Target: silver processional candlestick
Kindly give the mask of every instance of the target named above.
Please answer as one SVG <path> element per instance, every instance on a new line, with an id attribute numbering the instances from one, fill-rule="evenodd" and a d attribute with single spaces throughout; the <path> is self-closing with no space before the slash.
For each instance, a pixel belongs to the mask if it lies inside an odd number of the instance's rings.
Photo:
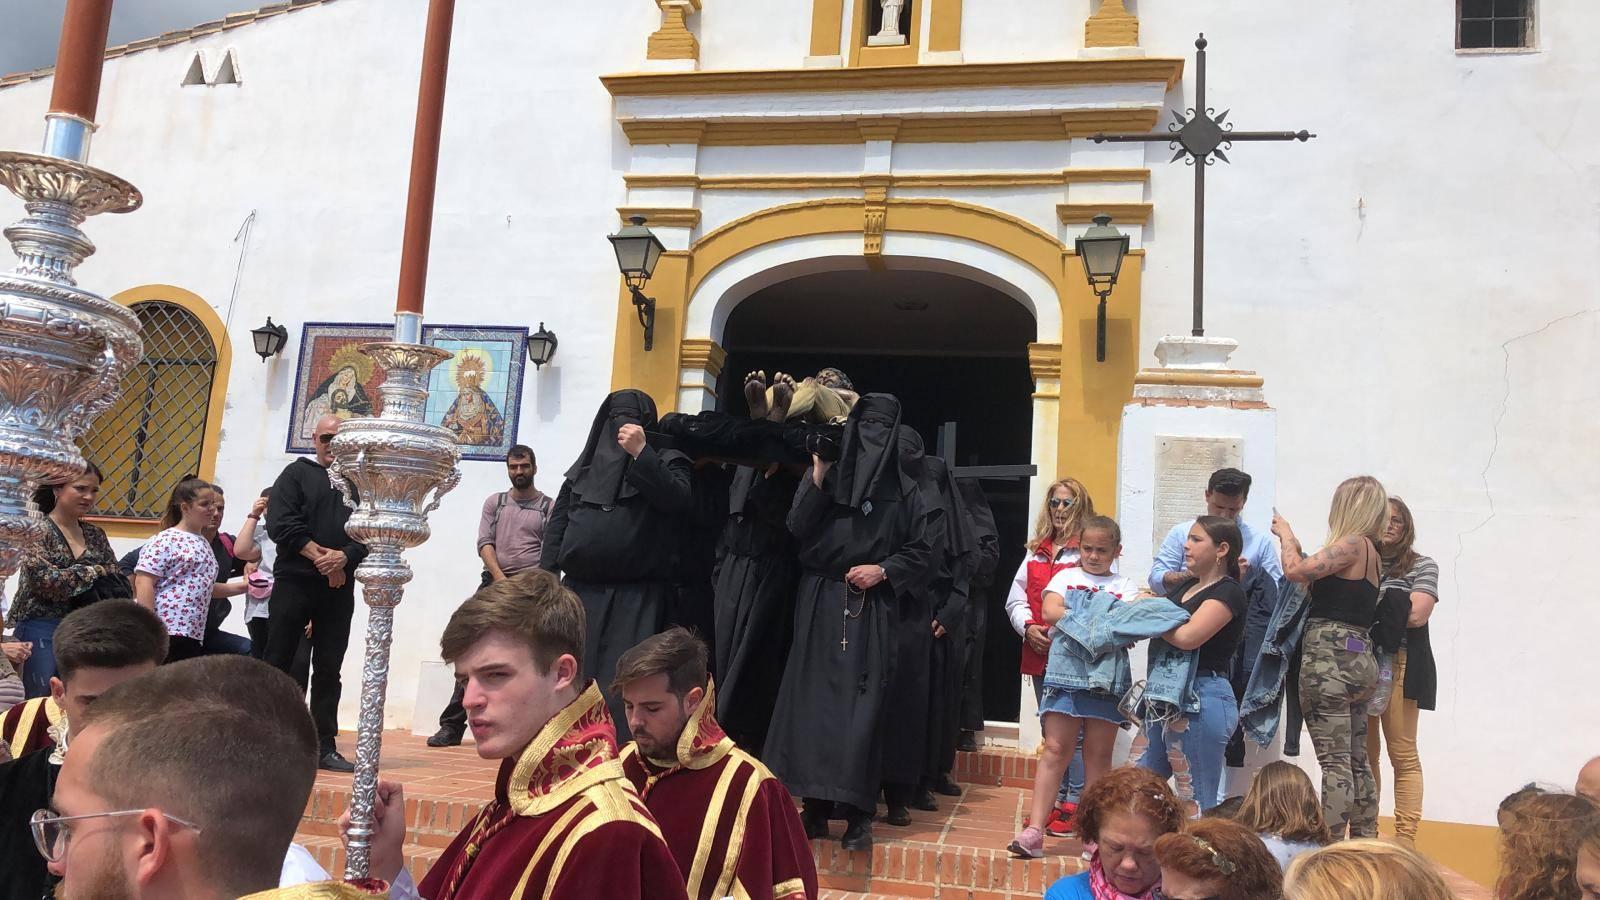
<path id="1" fill-rule="evenodd" d="M 17 571 L 23 553 L 38 544 L 44 526 L 31 497 L 37 485 L 75 479 L 86 467 L 76 442 L 118 397 L 122 377 L 141 359 L 143 349 L 138 320 L 131 311 L 76 284 L 74 269 L 96 249 L 80 227 L 89 215 L 132 212 L 143 202 L 139 190 L 123 179 L 87 165 L 111 0 L 68 0 L 42 154 L 0 151 L 0 183 L 23 202 L 27 215 L 4 231 L 19 261 L 11 273 L 0 273 L 0 580 Z"/>
<path id="2" fill-rule="evenodd" d="M 354 572 L 369 610 L 347 845 L 346 878 L 368 878 L 394 612 L 412 575 L 402 553 L 428 540 L 427 517 L 459 480 L 459 449 L 452 431 L 427 423 L 424 416 L 431 370 L 454 355 L 422 343 L 422 316 L 454 0 L 430 0 L 424 42 L 406 217 L 403 237 L 394 341 L 362 347 L 386 373 L 379 390 L 383 409 L 377 417 L 350 420 L 342 425 L 332 443 L 330 478 L 354 510 L 345 527 L 348 534 L 368 547 L 368 555 Z"/>

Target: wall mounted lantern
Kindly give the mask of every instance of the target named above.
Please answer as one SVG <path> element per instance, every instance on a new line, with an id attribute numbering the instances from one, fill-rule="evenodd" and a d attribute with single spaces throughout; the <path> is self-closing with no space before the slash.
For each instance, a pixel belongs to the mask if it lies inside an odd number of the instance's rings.
<path id="1" fill-rule="evenodd" d="M 1129 237 L 1111 226 L 1112 217 L 1103 213 L 1093 217 L 1094 225 L 1075 241 L 1077 254 L 1083 262 L 1089 285 L 1099 298 L 1097 313 L 1096 360 L 1101 363 L 1105 360 L 1106 346 L 1106 308 L 1107 300 L 1117 281 L 1121 266 L 1129 248 Z"/>
<path id="2" fill-rule="evenodd" d="M 644 295 L 643 288 L 650 278 L 665 248 L 652 231 L 645 226 L 646 218 L 642 216 L 632 216 L 629 225 L 607 238 L 612 242 L 620 271 L 628 285 L 639 320 L 644 330 L 644 349 L 649 352 L 653 346 L 653 332 L 656 300 Z"/>

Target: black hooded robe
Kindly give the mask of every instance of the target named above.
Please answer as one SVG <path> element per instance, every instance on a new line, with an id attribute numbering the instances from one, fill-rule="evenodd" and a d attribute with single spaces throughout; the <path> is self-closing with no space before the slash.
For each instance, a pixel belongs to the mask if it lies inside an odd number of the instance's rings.
<path id="1" fill-rule="evenodd" d="M 970 590 L 972 577 L 979 563 L 979 554 L 970 516 L 946 461 L 939 458 L 929 458 L 925 463 L 928 477 L 925 482 L 932 493 L 928 502 L 939 504 L 944 513 L 947 537 L 931 617 L 941 625 L 945 633 L 933 639 L 929 672 L 929 718 L 925 775 L 938 778 L 953 769 L 961 725 L 960 718 L 965 670 L 966 646 L 970 629 Z"/>
<path id="2" fill-rule="evenodd" d="M 926 773 L 931 727 L 930 688 L 932 655 L 935 642 L 932 631 L 933 611 L 948 593 L 950 578 L 945 559 L 948 523 L 937 490 L 930 482 L 931 461 L 925 457 L 922 439 L 913 428 L 901 426 L 898 439 L 900 463 L 906 476 L 914 480 L 924 508 L 924 528 L 932 551 L 924 578 L 917 589 L 901 590 L 891 618 L 895 647 L 894 669 L 889 690 L 883 738 L 882 779 L 888 791 L 900 790 L 900 796 L 889 795 L 890 805 L 910 802 L 909 792 Z"/>
<path id="3" fill-rule="evenodd" d="M 735 474 L 729 493 L 729 517 L 723 532 L 715 588 L 716 654 L 721 666 L 717 688 L 717 721 L 742 749 L 761 757 L 793 635 L 795 594 L 799 576 L 799 561 L 786 522 L 800 479 L 780 469 L 770 475 L 742 466 Z"/>
<path id="4" fill-rule="evenodd" d="M 868 394 L 853 408 L 841 443 L 841 456 L 819 488 L 809 474 L 803 477 L 787 522 L 797 541 L 802 573 L 795 600 L 794 635 L 767 740 L 765 762 L 795 796 L 842 802 L 868 813 L 874 809 L 880 782 L 881 729 L 894 659 L 892 624 L 898 595 L 920 589 L 934 558 L 926 532 L 924 504 L 914 484 L 900 474 L 895 446 L 900 404 L 890 395 Z M 888 578 L 861 595 L 842 580 L 850 567 L 881 564 Z"/>
<path id="5" fill-rule="evenodd" d="M 963 697 L 960 714 L 960 730 L 977 731 L 984 729 L 982 685 L 983 655 L 986 636 L 989 603 L 993 602 L 992 589 L 1000 553 L 999 537 L 992 509 L 976 479 L 958 479 L 957 483 L 962 496 L 977 548 L 978 561 L 969 586 L 968 627 L 964 662 Z"/>
<path id="6" fill-rule="evenodd" d="M 618 445 L 616 435 L 624 424 L 636 424 L 648 429 L 656 423 L 655 405 L 648 395 L 635 389 L 612 393 L 598 409 L 585 449 L 566 475 L 545 533 L 540 567 L 563 574 L 563 583 L 582 599 L 586 614 L 584 676 L 599 681 L 622 743 L 630 739 L 622 699 L 610 689 L 618 658 L 635 644 L 663 630 L 676 598 L 676 573 L 681 537 L 692 502 L 690 460 L 679 451 L 658 451 L 647 445 L 635 460 Z"/>

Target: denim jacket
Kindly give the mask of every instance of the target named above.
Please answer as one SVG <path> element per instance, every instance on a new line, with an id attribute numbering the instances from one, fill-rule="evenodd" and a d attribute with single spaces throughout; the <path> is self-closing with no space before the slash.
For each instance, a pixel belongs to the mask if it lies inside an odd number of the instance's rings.
<path id="1" fill-rule="evenodd" d="M 1069 612 L 1052 628 L 1052 642 L 1044 683 L 1045 687 L 1060 690 L 1094 690 L 1120 696 L 1132 686 L 1132 676 L 1126 647 L 1136 641 L 1159 636 L 1188 621 L 1190 615 L 1174 603 L 1155 601 L 1122 602 L 1106 591 L 1072 590 L 1065 597 Z"/>
<path id="2" fill-rule="evenodd" d="M 1178 710 L 1191 716 L 1200 712 L 1199 698 L 1194 688 L 1199 650 L 1182 651 L 1161 638 L 1150 641 L 1148 653 L 1148 667 L 1142 715 L 1146 723 L 1165 719 Z M 1176 609 L 1178 604 L 1168 603 Z"/>
<path id="3" fill-rule="evenodd" d="M 1289 582 L 1285 585 L 1262 642 L 1240 708 L 1240 722 L 1245 734 L 1262 748 L 1270 745 L 1278 729 L 1282 708 L 1282 698 L 1288 666 L 1301 641 L 1310 608 L 1310 594 L 1305 584 Z"/>

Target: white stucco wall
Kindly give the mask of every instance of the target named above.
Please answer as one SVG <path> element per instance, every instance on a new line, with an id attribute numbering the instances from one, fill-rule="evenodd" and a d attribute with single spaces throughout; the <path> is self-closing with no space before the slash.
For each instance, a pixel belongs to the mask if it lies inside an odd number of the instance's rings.
<path id="1" fill-rule="evenodd" d="M 1567 784 L 1600 739 L 1582 693 L 1600 674 L 1584 637 L 1600 628 L 1600 611 L 1583 601 L 1582 540 L 1600 525 L 1594 408 L 1600 386 L 1587 359 L 1600 338 L 1600 166 L 1597 162 L 1600 6 L 1542 2 L 1539 53 L 1458 56 L 1449 5 L 1389 4 L 1379 19 L 1354 1 L 1321 5 L 1314 28 L 1298 5 L 1222 0 L 1210 4 L 1136 3 L 1147 53 L 1190 57 L 1196 31 L 1211 39 L 1210 102 L 1243 129 L 1311 129 L 1320 136 L 1308 145 L 1240 145 L 1209 173 L 1208 328 L 1242 342 L 1234 362 L 1262 373 L 1278 417 L 1277 495 L 1251 498 L 1256 515 L 1275 504 L 1313 544 L 1333 487 L 1346 475 L 1370 471 L 1412 503 L 1424 552 L 1440 560 L 1443 595 L 1433 630 L 1440 675 L 1439 710 L 1421 717 L 1428 819 L 1491 823 L 1497 799 L 1529 779 Z M 424 3 L 343 1 L 108 63 L 94 161 L 143 187 L 147 206 L 131 216 L 95 218 L 86 228 L 103 249 L 80 269 L 83 282 L 107 295 L 142 283 L 172 283 L 202 295 L 230 320 L 235 359 L 217 477 L 238 496 L 268 483 L 278 470 L 301 321 L 385 321 L 393 304 Z M 626 201 L 622 173 L 851 174 L 875 163 L 862 148 L 629 148 L 597 75 L 639 68 L 659 10 L 638 0 L 555 6 L 501 1 L 458 9 L 430 278 L 430 322 L 549 325 L 562 339 L 555 365 L 526 377 L 520 437 L 541 454 L 540 486 L 554 490 L 610 380 L 617 283 L 606 235 Z M 890 154 L 894 171 L 1039 170 L 1070 166 L 1150 166 L 1154 219 L 1144 230 L 1142 348 L 1189 325 L 1192 174 L 1162 143 L 1144 149 L 1077 142 L 896 146 Z M 411 556 L 418 574 L 400 611 L 389 712 L 395 725 L 409 722 L 419 663 L 435 654 L 437 627 L 477 578 L 470 537 L 481 497 L 504 483 L 497 463 L 465 463 L 463 485 L 433 518 L 435 538 Z M 962 52 L 968 62 L 1076 57 L 1088 0 L 965 0 Z M 809 3 L 710 3 L 695 19 L 706 67 L 798 67 L 809 48 Z M 1006 210 L 1067 239 L 1052 204 L 1129 198 L 1102 185 L 1075 185 L 1054 194 L 1002 189 L 942 193 Z M 47 80 L 0 90 L 0 147 L 34 149 L 50 84 Z M 705 192 L 698 198 L 706 227 L 806 195 Z M 204 48 L 214 66 L 228 46 L 238 50 L 242 86 L 179 88 L 192 52 Z M 292 329 L 287 358 L 263 365 L 250 353 L 248 331 L 269 314 Z M 240 223 L 257 213 L 231 316 Z M 346 722 L 353 722 L 359 640 L 346 667 Z M 19 204 L 3 196 L 0 223 L 20 217 Z M 1192 97 L 1193 69 L 1166 105 Z"/>

